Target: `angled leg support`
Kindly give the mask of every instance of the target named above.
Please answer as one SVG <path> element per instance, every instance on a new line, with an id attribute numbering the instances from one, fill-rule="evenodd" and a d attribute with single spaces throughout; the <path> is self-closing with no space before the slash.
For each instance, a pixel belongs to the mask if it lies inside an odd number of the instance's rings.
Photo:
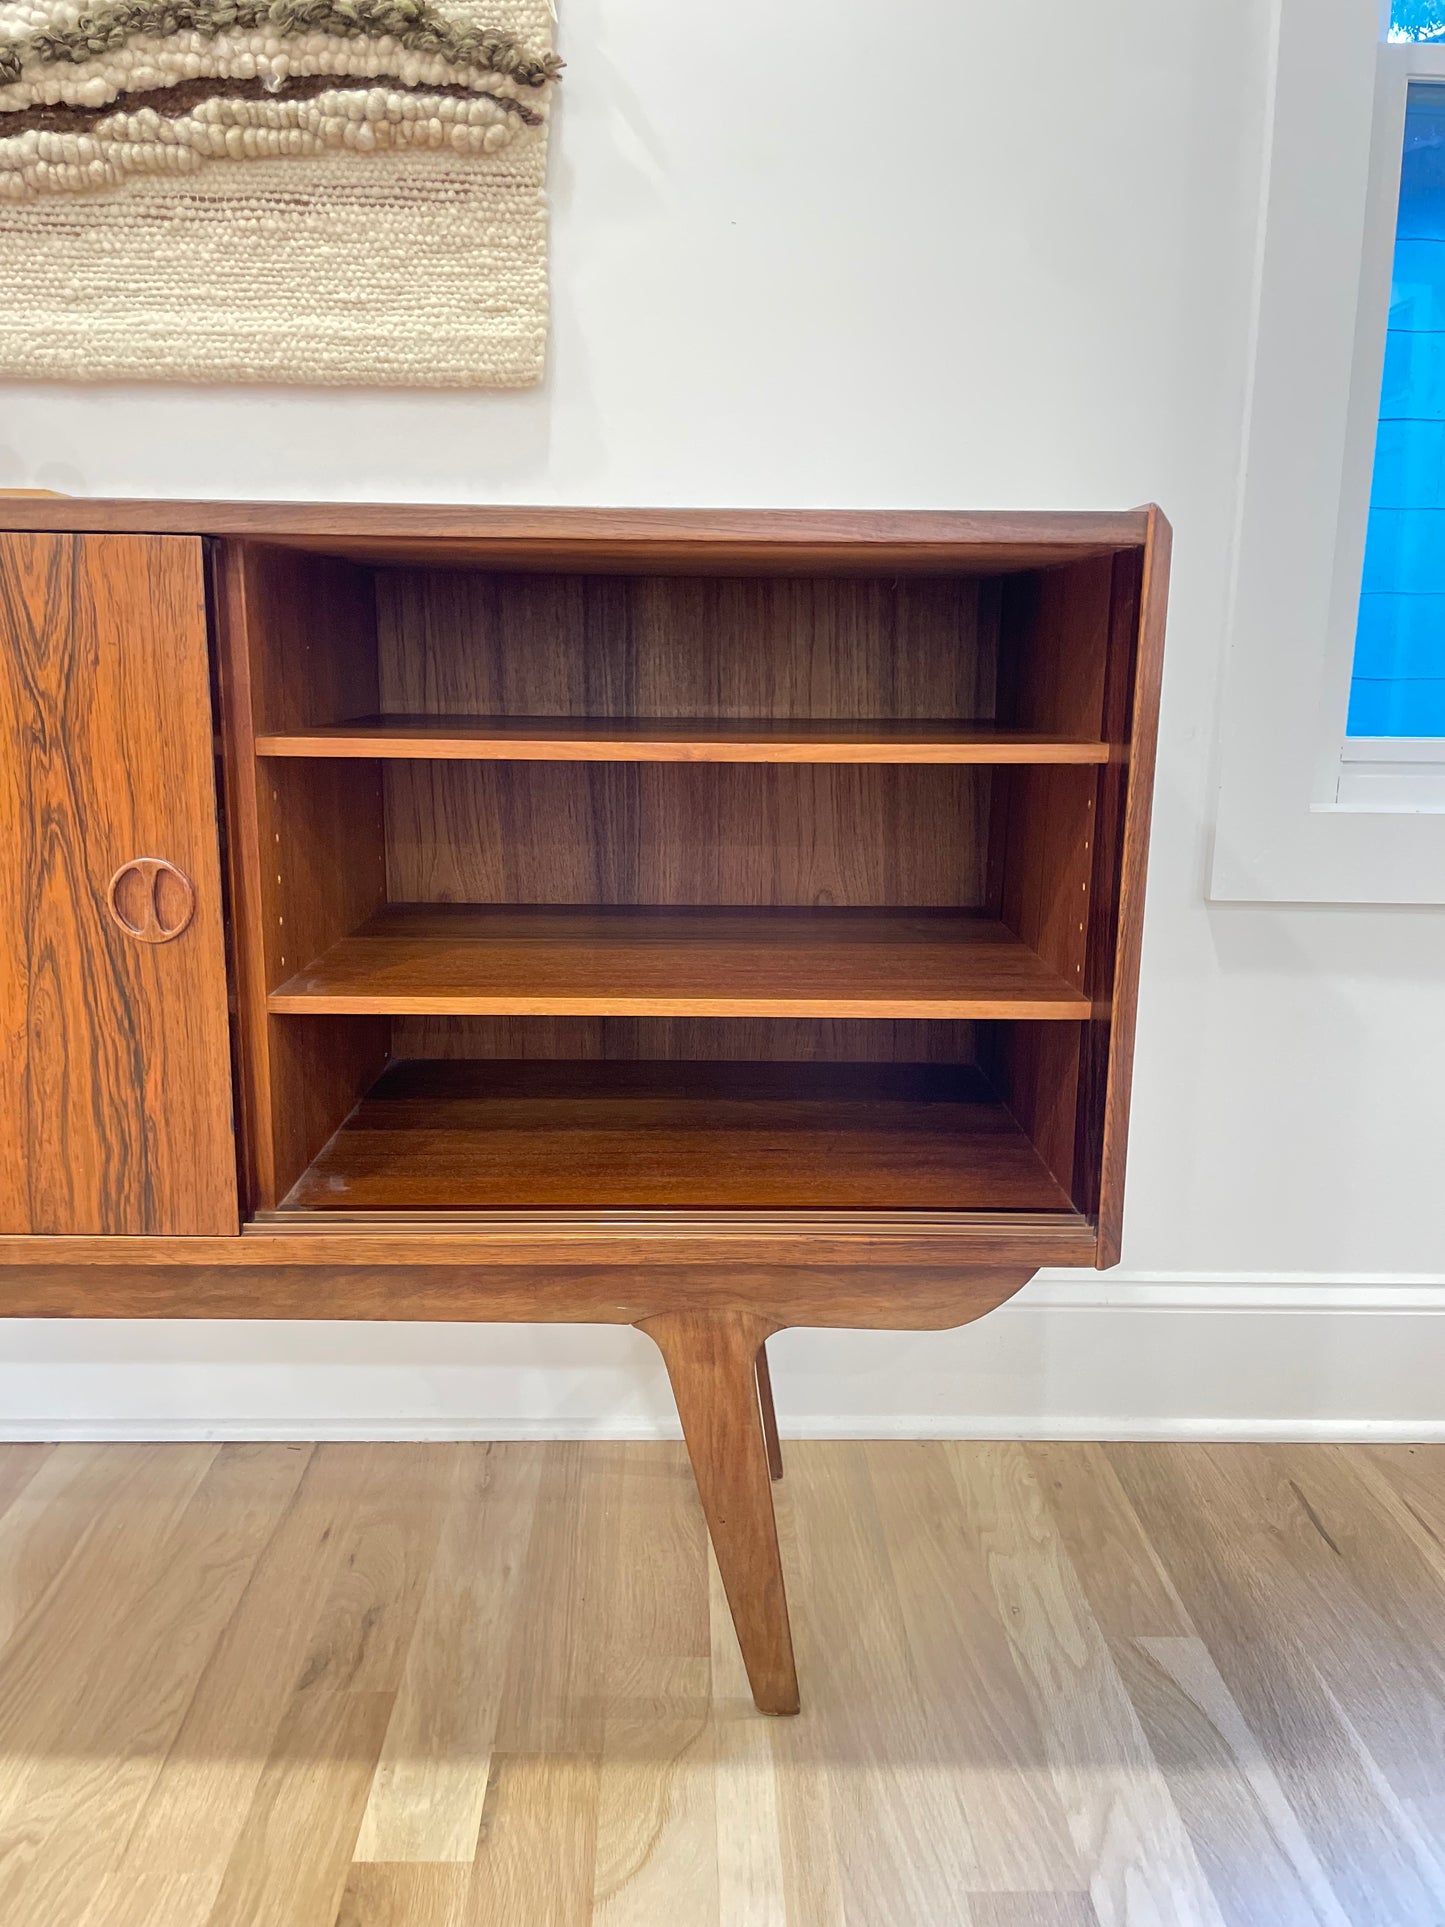
<path id="1" fill-rule="evenodd" d="M 795 1714 L 799 1709 L 798 1687 L 772 1500 L 769 1459 L 760 1401 L 759 1366 L 762 1345 L 775 1327 L 747 1311 L 661 1313 L 639 1323 L 663 1352 L 727 1599 L 756 1704 L 766 1714 Z"/>
<path id="2" fill-rule="evenodd" d="M 765 1344 L 759 1346 L 756 1358 L 757 1389 L 771 1480 L 776 1482 L 782 1479 L 784 1471 L 766 1348 Z"/>

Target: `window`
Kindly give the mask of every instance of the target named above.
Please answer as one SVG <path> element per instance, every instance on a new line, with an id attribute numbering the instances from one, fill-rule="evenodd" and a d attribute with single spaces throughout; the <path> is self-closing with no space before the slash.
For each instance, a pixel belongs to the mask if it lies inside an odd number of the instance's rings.
<path id="1" fill-rule="evenodd" d="M 1280 0 L 1265 115 L 1250 381 L 1240 467 L 1236 552 L 1210 897 L 1217 901 L 1445 904 L 1445 0 Z"/>
<path id="2" fill-rule="evenodd" d="M 1349 738 L 1445 738 L 1445 85 L 1416 82 L 1408 87 L 1385 354 L 1347 729 Z M 1445 35 L 1445 0 L 1397 0 L 1392 34 L 1400 38 L 1407 23 L 1418 27 L 1411 39 L 1424 38 L 1423 13 L 1441 19 Z"/>

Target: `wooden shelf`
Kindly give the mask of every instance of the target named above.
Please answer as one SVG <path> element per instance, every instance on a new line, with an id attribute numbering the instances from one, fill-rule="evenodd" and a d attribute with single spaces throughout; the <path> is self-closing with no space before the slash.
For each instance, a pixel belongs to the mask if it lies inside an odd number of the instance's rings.
<path id="1" fill-rule="evenodd" d="M 735 1016 L 1080 1020 L 1091 1015 L 1091 1004 L 1003 925 L 980 916 L 946 910 L 522 907 L 393 904 L 269 995 L 269 1011 L 280 1014 Z"/>
<path id="2" fill-rule="evenodd" d="M 1108 743 L 1004 728 L 987 722 L 811 720 L 806 721 L 379 715 L 302 731 L 259 735 L 255 747 L 261 757 L 487 761 L 920 764 L 1103 764 L 1111 755 Z"/>
<path id="3" fill-rule="evenodd" d="M 505 1208 L 919 1209 L 1072 1212 L 1072 1207 L 1030 1141 L 976 1070 L 908 1065 L 448 1061 L 415 1059 L 391 1067 L 303 1174 L 282 1208 L 323 1212 L 491 1210 Z"/>

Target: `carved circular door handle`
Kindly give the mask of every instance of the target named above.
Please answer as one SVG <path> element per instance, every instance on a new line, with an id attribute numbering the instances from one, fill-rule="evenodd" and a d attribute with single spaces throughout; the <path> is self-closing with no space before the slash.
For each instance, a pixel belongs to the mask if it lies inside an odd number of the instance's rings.
<path id="1" fill-rule="evenodd" d="M 125 934 L 139 941 L 154 944 L 167 943 L 182 934 L 192 920 L 195 908 L 195 889 L 188 877 L 177 867 L 161 858 L 141 857 L 124 864 L 111 876 L 106 899 L 112 920 Z"/>

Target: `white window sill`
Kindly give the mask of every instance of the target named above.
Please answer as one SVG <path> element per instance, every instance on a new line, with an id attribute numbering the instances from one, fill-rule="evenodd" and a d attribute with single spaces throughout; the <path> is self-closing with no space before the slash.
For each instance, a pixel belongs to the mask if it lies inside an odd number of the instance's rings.
<path id="1" fill-rule="evenodd" d="M 1342 755 L 1334 805 L 1341 810 L 1445 814 L 1445 739 L 1354 738 L 1347 740 Z"/>

